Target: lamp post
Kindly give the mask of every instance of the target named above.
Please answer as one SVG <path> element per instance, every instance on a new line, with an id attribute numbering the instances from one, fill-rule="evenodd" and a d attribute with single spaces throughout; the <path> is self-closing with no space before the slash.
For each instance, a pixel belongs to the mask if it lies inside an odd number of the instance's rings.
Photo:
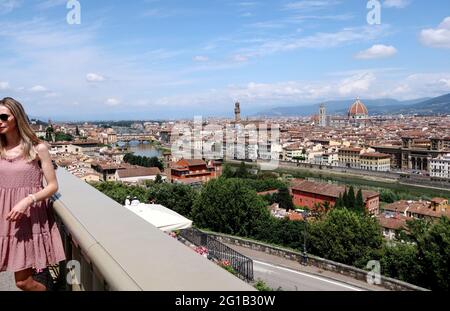
<path id="1" fill-rule="evenodd" d="M 306 246 L 307 228 L 307 211 L 303 211 L 304 229 L 303 254 L 303 264 L 307 265 L 307 251 Z"/>

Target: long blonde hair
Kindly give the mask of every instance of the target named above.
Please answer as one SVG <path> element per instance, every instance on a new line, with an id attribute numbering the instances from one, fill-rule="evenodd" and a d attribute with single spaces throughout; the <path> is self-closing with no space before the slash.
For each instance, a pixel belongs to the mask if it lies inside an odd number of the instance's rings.
<path id="1" fill-rule="evenodd" d="M 14 117 L 16 121 L 16 126 L 18 130 L 21 141 L 21 145 L 23 152 L 23 156 L 30 161 L 32 161 L 36 159 L 37 154 L 34 148 L 36 146 L 42 142 L 36 135 L 29 123 L 24 109 L 22 105 L 17 101 L 12 98 L 7 97 L 0 101 L 0 106 L 3 106 L 9 109 L 11 113 Z M 6 135 L 0 135 L 0 158 L 6 158 L 6 152 L 5 148 L 7 144 Z"/>

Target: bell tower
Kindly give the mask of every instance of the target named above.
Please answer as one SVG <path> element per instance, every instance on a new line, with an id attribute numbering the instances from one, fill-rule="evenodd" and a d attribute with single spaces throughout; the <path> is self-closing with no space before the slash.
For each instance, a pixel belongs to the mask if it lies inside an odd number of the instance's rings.
<path id="1" fill-rule="evenodd" d="M 241 112 L 240 108 L 240 104 L 241 103 L 237 102 L 235 104 L 235 110 L 234 108 L 235 116 L 235 122 L 238 123 L 242 120 L 241 119 L 240 112 Z"/>

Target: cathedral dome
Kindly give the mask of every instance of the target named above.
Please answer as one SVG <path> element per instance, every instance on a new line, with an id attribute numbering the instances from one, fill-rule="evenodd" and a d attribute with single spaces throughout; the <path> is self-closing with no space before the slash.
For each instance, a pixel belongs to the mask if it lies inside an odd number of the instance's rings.
<path id="1" fill-rule="evenodd" d="M 352 118 L 363 118 L 368 117 L 369 114 L 368 111 L 367 107 L 363 104 L 359 98 L 352 104 L 348 112 L 348 116 Z"/>

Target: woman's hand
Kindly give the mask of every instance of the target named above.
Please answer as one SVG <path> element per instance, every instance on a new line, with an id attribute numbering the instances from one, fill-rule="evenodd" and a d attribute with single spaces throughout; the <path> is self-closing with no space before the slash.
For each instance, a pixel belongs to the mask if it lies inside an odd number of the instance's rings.
<path id="1" fill-rule="evenodd" d="M 7 216 L 7 220 L 13 222 L 19 221 L 26 213 L 28 209 L 31 205 L 33 203 L 29 197 L 23 199 L 15 205 L 13 209 L 9 212 Z"/>

